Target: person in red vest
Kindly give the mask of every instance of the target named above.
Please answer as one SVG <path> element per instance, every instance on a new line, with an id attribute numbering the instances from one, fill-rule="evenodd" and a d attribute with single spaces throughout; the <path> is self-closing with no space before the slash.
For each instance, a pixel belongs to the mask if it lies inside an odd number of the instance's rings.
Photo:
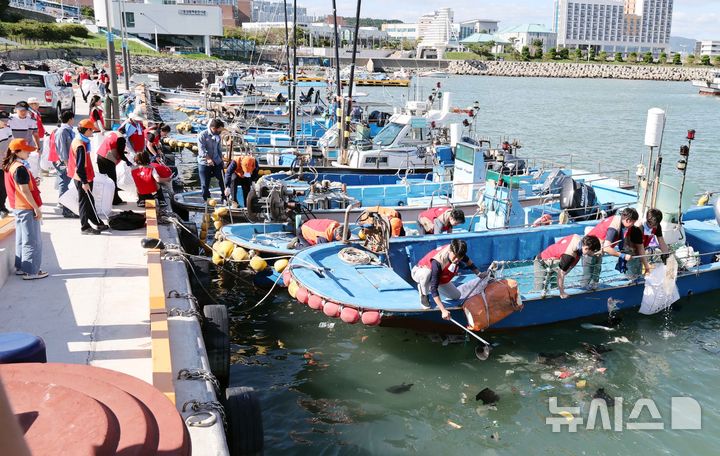
<path id="1" fill-rule="evenodd" d="M 105 124 L 103 106 L 102 108 L 103 102 L 102 98 L 98 95 L 93 95 L 89 104 L 90 109 L 89 112 L 89 117 L 95 124 L 97 130 L 101 133 L 105 133 Z"/>
<path id="2" fill-rule="evenodd" d="M 71 143 L 70 152 L 67 169 L 67 174 L 74 182 L 78 192 L 81 227 L 81 233 L 85 235 L 97 235 L 109 228 L 100 220 L 96 211 L 94 198 L 92 194 L 93 182 L 95 173 L 92 164 L 90 153 L 90 140 L 88 135 L 98 131 L 93 121 L 89 119 L 83 119 L 78 123 L 76 136 Z M 94 228 L 90 223 L 96 226 Z"/>
<path id="3" fill-rule="evenodd" d="M 663 218 L 663 212 L 655 208 L 649 208 L 646 213 L 646 221 L 639 226 L 642 231 L 642 236 L 643 242 L 638 247 L 639 254 L 646 272 L 652 271 L 652 267 L 645 256 L 647 249 L 652 249 L 659 248 L 661 252 L 661 259 L 664 264 L 669 256 L 669 248 L 664 239 L 662 229 L 660 225 Z"/>
<path id="4" fill-rule="evenodd" d="M 101 93 L 101 95 L 106 96 L 106 95 L 109 91 L 110 82 L 110 78 L 108 74 L 105 69 L 101 69 L 100 72 L 98 79 L 100 85 L 99 86 Z"/>
<path id="5" fill-rule="evenodd" d="M 288 248 L 295 248 L 299 246 L 304 248 L 309 246 L 343 240 L 344 225 L 334 220 L 328 219 L 310 219 L 303 223 L 299 231 L 297 238 L 288 244 Z"/>
<path id="6" fill-rule="evenodd" d="M 618 258 L 616 269 L 623 273 L 627 273 L 629 278 L 636 278 L 640 276 L 642 264 L 639 258 L 633 260 L 633 256 L 641 255 L 642 239 L 642 232 L 639 227 L 634 226 L 639 217 L 637 211 L 632 208 L 625 208 L 621 213 L 606 218 L 599 222 L 588 234 L 596 236 L 601 242 L 604 253 Z M 591 289 L 597 288 L 602 266 L 602 256 L 593 256 L 583 263 L 583 274 L 580 285 Z"/>
<path id="7" fill-rule="evenodd" d="M 113 205 L 122 205 L 127 203 L 119 196 L 119 190 L 117 187 L 117 176 L 116 167 L 123 161 L 131 168 L 135 165 L 125 156 L 126 140 L 119 132 L 110 132 L 104 139 L 97 151 L 97 157 L 96 161 L 99 173 L 106 175 L 112 180 L 115 185 L 115 192 L 113 200 Z"/>
<path id="8" fill-rule="evenodd" d="M 44 139 L 46 130 L 45 130 L 40 111 L 39 112 L 40 104 L 39 100 L 35 97 L 30 97 L 27 101 L 30 109 L 29 110 L 30 115 L 36 122 L 37 127 L 38 143 L 38 148 L 42 151 L 42 142 Z"/>
<path id="9" fill-rule="evenodd" d="M 133 153 L 144 152 L 146 140 L 144 131 L 145 129 L 143 123 L 144 118 L 140 112 L 132 112 L 127 120 L 122 123 L 118 130 L 121 133 L 125 136 Z"/>
<path id="10" fill-rule="evenodd" d="M 454 209 L 450 207 L 432 207 L 420 213 L 418 217 L 418 227 L 421 234 L 440 234 L 443 232 L 451 233 L 453 227 L 461 224 L 465 222 L 465 216 L 463 211 L 459 209 Z"/>
<path id="11" fill-rule="evenodd" d="M 590 234 L 583 237 L 573 234 L 564 237 L 541 252 L 534 260 L 534 290 L 539 291 L 547 291 L 555 274 L 561 299 L 569 297 L 565 292 L 564 280 L 566 276 L 577 264 L 583 255 L 591 257 L 596 255 L 601 249 L 601 243 L 597 236 Z"/>
<path id="12" fill-rule="evenodd" d="M 443 319 L 450 319 L 450 313 L 443 304 L 440 295 L 447 299 L 452 300 L 460 299 L 461 293 L 451 281 L 458 273 L 461 267 L 470 268 L 477 276 L 482 277 L 482 273 L 467 256 L 467 245 L 465 241 L 458 239 L 454 239 L 448 244 L 434 249 L 427 253 L 411 271 L 411 277 L 418 285 L 421 305 L 426 308 L 431 308 L 428 296 L 432 296 L 433 301 L 441 312 Z"/>
<path id="13" fill-rule="evenodd" d="M 7 154 L 2 162 L 2 166 L 9 205 L 14 210 L 16 243 L 15 248 L 15 274 L 23 276 L 24 280 L 42 279 L 49 275 L 40 269 L 42 258 L 42 239 L 41 234 L 42 202 L 37 184 L 31 172 L 25 164 L 30 152 L 35 151 L 35 147 L 29 145 L 25 139 L 13 139 L 9 144 Z"/>
<path id="14" fill-rule="evenodd" d="M 161 179 L 156 169 L 151 166 L 150 157 L 146 150 L 135 155 L 135 160 L 137 167 L 131 171 L 133 179 L 137 188 L 138 196 L 138 206 L 145 207 L 145 201 L 157 198 L 160 206 L 166 206 L 167 204 L 164 199 L 159 183 Z"/>
<path id="15" fill-rule="evenodd" d="M 83 89 L 83 82 L 90 79 L 90 76 L 86 68 L 82 67 L 78 75 L 77 79 L 77 83 L 80 89 L 83 100 L 83 101 L 87 102 L 87 98 L 89 94 L 90 93 L 86 93 Z"/>
<path id="16" fill-rule="evenodd" d="M 231 160 L 226 170 L 224 179 L 225 183 L 225 195 L 236 203 L 240 203 L 240 207 L 244 207 L 253 182 L 258 179 L 258 169 L 256 160 L 253 156 L 247 155 L 239 156 Z M 238 185 L 242 190 L 242 199 L 238 198 L 237 193 Z"/>

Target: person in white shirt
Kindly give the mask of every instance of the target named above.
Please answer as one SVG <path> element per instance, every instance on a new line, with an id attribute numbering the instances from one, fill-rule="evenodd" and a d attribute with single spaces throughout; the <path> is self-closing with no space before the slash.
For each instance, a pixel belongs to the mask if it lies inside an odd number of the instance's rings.
<path id="1" fill-rule="evenodd" d="M 39 141 L 37 125 L 37 121 L 30 115 L 28 102 L 20 101 L 15 106 L 15 114 L 11 115 L 8 121 L 8 125 L 12 130 L 13 139 L 25 139 L 27 143 L 33 145 L 33 143 L 37 149 L 40 146 Z"/>
<path id="2" fill-rule="evenodd" d="M 0 111 L 0 163 L 4 160 L 7 154 L 9 142 L 13 139 L 12 133 L 12 129 L 8 127 L 9 115 L 6 111 Z M 0 170 L 0 218 L 6 217 L 9 213 L 6 204 L 7 195 L 4 180 L 4 171 Z"/>

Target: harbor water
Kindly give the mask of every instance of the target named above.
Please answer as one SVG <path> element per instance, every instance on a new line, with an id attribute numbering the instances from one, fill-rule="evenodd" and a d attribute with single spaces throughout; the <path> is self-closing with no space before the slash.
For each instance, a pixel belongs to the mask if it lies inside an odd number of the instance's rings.
<path id="1" fill-rule="evenodd" d="M 677 310 L 650 317 L 630 312 L 621 315 L 622 323 L 609 331 L 574 322 L 486 336 L 496 344 L 488 361 L 478 361 L 474 354 L 475 343 L 462 337 L 420 333 L 410 330 L 348 325 L 296 303 L 282 289 L 258 307 L 254 306 L 266 293 L 233 276 L 219 275 L 211 282 L 213 298 L 228 305 L 231 316 L 232 354 L 231 386 L 253 386 L 260 394 L 268 455 L 389 455 L 400 454 L 493 455 L 497 454 L 598 455 L 715 454 L 720 443 L 719 399 L 716 392 L 720 357 L 720 293 L 683 298 Z M 503 136 L 522 142 L 521 156 L 551 159 L 570 153 L 578 155 L 573 165 L 595 171 L 598 159 L 617 169 L 633 168 L 647 151 L 643 143 L 647 109 L 658 106 L 669 113 L 663 144 L 666 174 L 676 173 L 674 166 L 688 129 L 698 130 L 691 152 L 688 179 L 700 190 L 720 190 L 720 99 L 699 96 L 689 83 L 564 79 L 456 77 L 427 81 L 425 91 L 438 80 L 453 96 L 453 106 L 467 107 L 480 102 L 478 133 L 497 141 Z M 671 402 L 675 396 L 691 396 L 702 408 L 702 430 L 672 429 Z M 610 429 L 604 429 L 599 413 L 593 430 L 587 428 L 591 400 L 599 388 L 618 400 L 610 412 Z M 362 88 L 370 99 L 403 103 L 408 89 Z M 638 399 L 652 399 L 661 417 L 653 418 L 646 407 L 639 418 L 629 418 Z M 549 412 L 549 398 L 556 397 L 559 406 L 581 408 L 572 418 Z M 565 425 L 557 434 L 545 420 L 554 415 L 566 423 L 583 421 L 572 434 Z M 484 405 L 475 395 L 488 387 L 501 397 L 495 405 Z M 661 430 L 628 430 L 628 424 L 649 422 L 663 425 Z M 592 355 L 584 344 L 599 344 L 610 351 Z M 592 321 L 603 324 L 602 316 Z"/>

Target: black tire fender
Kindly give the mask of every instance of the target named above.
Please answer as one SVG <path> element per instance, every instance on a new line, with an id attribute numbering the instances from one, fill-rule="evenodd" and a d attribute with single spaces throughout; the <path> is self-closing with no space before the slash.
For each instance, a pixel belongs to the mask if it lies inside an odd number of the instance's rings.
<path id="1" fill-rule="evenodd" d="M 256 392 L 251 387 L 234 387 L 226 389 L 225 404 L 224 403 L 228 426 L 227 430 L 228 444 L 231 456 L 242 456 L 262 453 L 264 445 L 264 435 L 260 403 Z"/>
<path id="2" fill-rule="evenodd" d="M 205 319 L 202 330 L 210 368 L 220 384 L 221 388 L 227 388 L 229 383 L 230 357 L 229 329 L 227 308 L 223 305 L 207 305 L 202 309 Z"/>

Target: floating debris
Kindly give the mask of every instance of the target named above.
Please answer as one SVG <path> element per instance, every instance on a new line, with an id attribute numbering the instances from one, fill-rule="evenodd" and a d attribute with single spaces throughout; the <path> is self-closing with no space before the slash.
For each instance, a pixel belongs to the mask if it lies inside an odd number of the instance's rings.
<path id="1" fill-rule="evenodd" d="M 581 323 L 581 328 L 591 330 L 596 330 L 613 331 L 616 329 L 615 328 L 587 323 L 583 323 L 582 325 Z"/>
<path id="2" fill-rule="evenodd" d="M 454 428 L 455 429 L 461 429 L 462 427 L 462 425 L 460 425 L 450 420 L 447 420 L 447 424 Z"/>
<path id="3" fill-rule="evenodd" d="M 333 329 L 335 325 L 335 322 L 320 322 L 318 326 L 320 328 L 322 328 Z"/>
<path id="4" fill-rule="evenodd" d="M 576 387 L 579 389 L 585 388 L 587 384 L 587 381 L 583 379 L 576 382 Z"/>
<path id="5" fill-rule="evenodd" d="M 386 391 L 391 393 L 394 394 L 402 394 L 402 393 L 410 391 L 411 387 L 415 384 L 409 383 L 411 384 L 407 384 L 403 382 L 401 385 L 396 385 L 386 388 Z"/>
<path id="6" fill-rule="evenodd" d="M 483 404 L 487 405 L 488 404 L 494 404 L 498 402 L 500 398 L 494 391 L 488 388 L 484 388 L 483 390 L 479 392 L 476 396 L 476 401 L 482 400 Z"/>
<path id="7" fill-rule="evenodd" d="M 569 412 L 564 410 L 562 411 L 560 411 L 559 414 L 564 417 L 565 417 L 568 422 L 572 422 L 574 420 L 574 416 Z"/>
<path id="8" fill-rule="evenodd" d="M 609 395 L 605 392 L 604 388 L 599 388 L 593 396 L 594 399 L 599 399 L 604 400 L 608 407 L 613 407 L 614 405 L 614 398 Z"/>

